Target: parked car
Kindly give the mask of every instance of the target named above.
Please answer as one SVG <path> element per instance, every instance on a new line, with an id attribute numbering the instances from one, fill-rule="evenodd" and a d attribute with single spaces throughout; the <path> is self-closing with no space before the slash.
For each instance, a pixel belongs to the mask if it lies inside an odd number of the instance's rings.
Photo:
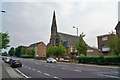
<path id="1" fill-rule="evenodd" d="M 53 58 L 48 58 L 47 61 L 47 63 L 56 63 L 57 61 Z"/>
<path id="2" fill-rule="evenodd" d="M 19 59 L 15 58 L 11 58 L 9 62 L 10 63 L 10 67 L 13 67 L 11 68 L 16 67 L 22 67 L 22 61 Z"/>
<path id="3" fill-rule="evenodd" d="M 5 57 L 4 60 L 6 63 L 10 63 L 9 62 L 11 58 L 12 57 Z"/>

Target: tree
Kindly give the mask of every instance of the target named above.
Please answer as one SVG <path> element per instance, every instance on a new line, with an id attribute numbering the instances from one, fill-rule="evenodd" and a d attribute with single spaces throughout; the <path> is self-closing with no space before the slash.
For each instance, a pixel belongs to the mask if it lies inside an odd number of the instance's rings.
<path id="1" fill-rule="evenodd" d="M 58 48 L 57 54 L 58 52 L 57 56 L 58 55 L 62 56 L 62 53 L 65 53 L 67 51 L 65 47 L 63 45 L 59 45 Z"/>
<path id="2" fill-rule="evenodd" d="M 53 54 L 54 50 L 54 47 L 49 47 L 47 51 L 46 52 L 47 55 L 51 56 L 55 55 Z"/>
<path id="3" fill-rule="evenodd" d="M 15 50 L 15 56 L 19 57 L 23 54 L 22 49 L 23 46 L 18 46 Z"/>
<path id="4" fill-rule="evenodd" d="M 114 53 L 117 57 L 120 53 L 120 39 L 117 35 L 113 34 L 112 37 L 112 39 L 108 41 L 109 45 L 111 49 L 110 51 L 113 52 L 114 52 Z"/>
<path id="5" fill-rule="evenodd" d="M 84 33 L 82 32 L 80 35 L 78 43 L 76 42 L 75 46 L 78 51 L 80 54 L 84 54 L 86 57 L 87 53 L 88 46 L 83 39 L 83 37 L 85 37 Z"/>
<path id="6" fill-rule="evenodd" d="M 62 55 L 62 53 L 65 53 L 67 51 L 65 47 L 62 46 L 64 45 L 60 45 L 57 47 L 58 46 L 50 47 L 49 47 L 46 53 L 47 55 L 52 56 L 53 56 L 53 55 L 57 57 Z"/>
<path id="7" fill-rule="evenodd" d="M 8 45 L 9 43 L 10 42 L 8 33 L 0 33 L 0 49 L 6 49 L 6 48 L 10 46 Z"/>
<path id="8" fill-rule="evenodd" d="M 2 52 L 2 56 L 8 56 L 7 52 L 4 52 L 3 54 Z"/>
<path id="9" fill-rule="evenodd" d="M 8 53 L 10 56 L 13 56 L 15 52 L 13 47 L 12 46 Z"/>

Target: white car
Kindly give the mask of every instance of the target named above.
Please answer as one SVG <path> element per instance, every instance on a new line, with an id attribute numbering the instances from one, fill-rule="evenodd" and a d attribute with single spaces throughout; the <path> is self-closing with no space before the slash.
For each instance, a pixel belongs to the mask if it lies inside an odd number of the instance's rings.
<path id="1" fill-rule="evenodd" d="M 47 63 L 56 63 L 57 61 L 53 58 L 48 58 L 47 61 Z"/>
<path id="2" fill-rule="evenodd" d="M 11 58 L 12 57 L 5 57 L 4 61 L 7 63 L 9 63 L 9 62 Z"/>

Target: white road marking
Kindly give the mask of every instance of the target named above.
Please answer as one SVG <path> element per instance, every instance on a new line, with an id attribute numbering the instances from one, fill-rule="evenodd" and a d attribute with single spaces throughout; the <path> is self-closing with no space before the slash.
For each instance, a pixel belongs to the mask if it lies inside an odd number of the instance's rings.
<path id="1" fill-rule="evenodd" d="M 63 68 L 61 69 L 65 69 L 67 68 Z"/>
<path id="2" fill-rule="evenodd" d="M 36 71 L 40 73 L 42 72 L 40 71 Z"/>
<path id="3" fill-rule="evenodd" d="M 27 67 L 26 65 L 25 67 Z"/>
<path id="4" fill-rule="evenodd" d="M 28 69 L 31 69 L 29 66 Z"/>
<path id="5" fill-rule="evenodd" d="M 108 75 L 98 74 L 96 75 L 105 76 L 115 78 L 120 78 L 120 77 Z"/>
<path id="6" fill-rule="evenodd" d="M 50 76 L 50 74 L 44 73 L 44 75 Z"/>
<path id="7" fill-rule="evenodd" d="M 59 77 L 55 77 L 53 78 L 57 78 Z"/>
<path id="8" fill-rule="evenodd" d="M 30 77 L 29 77 L 17 69 L 15 70 L 18 72 L 26 78 L 32 78 Z"/>
<path id="9" fill-rule="evenodd" d="M 115 78 L 120 78 L 120 77 L 108 75 L 106 75 L 104 76 Z"/>
<path id="10" fill-rule="evenodd" d="M 74 71 L 81 72 L 80 70 L 72 70 Z"/>
<path id="11" fill-rule="evenodd" d="M 35 70 L 34 68 L 33 71 Z"/>

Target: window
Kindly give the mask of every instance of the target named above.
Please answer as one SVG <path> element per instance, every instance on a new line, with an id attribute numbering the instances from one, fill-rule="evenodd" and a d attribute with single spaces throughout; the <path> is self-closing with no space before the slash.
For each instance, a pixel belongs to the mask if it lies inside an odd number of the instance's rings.
<path id="1" fill-rule="evenodd" d="M 87 50 L 87 52 L 93 52 L 93 50 Z"/>
<path id="2" fill-rule="evenodd" d="M 106 37 L 102 37 L 102 41 L 108 40 L 108 36 L 104 36 Z"/>
<path id="3" fill-rule="evenodd" d="M 105 51 L 109 51 L 110 49 L 111 48 L 107 45 L 102 45 L 102 51 L 104 52 Z"/>

